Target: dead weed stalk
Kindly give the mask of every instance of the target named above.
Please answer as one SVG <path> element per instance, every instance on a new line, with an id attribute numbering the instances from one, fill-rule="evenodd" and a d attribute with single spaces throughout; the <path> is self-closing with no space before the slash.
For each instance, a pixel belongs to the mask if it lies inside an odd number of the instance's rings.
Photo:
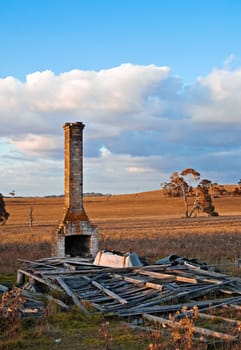
<path id="1" fill-rule="evenodd" d="M 188 311 L 186 306 L 184 306 L 181 312 L 184 317 L 182 317 L 177 323 L 176 319 L 180 314 L 179 310 L 174 317 L 172 314 L 169 318 L 173 323 L 171 334 L 173 342 L 174 342 L 175 350 L 192 350 L 193 348 L 193 341 L 194 325 L 196 320 L 198 316 L 198 309 L 197 307 L 193 307 L 188 313 Z"/>
<path id="2" fill-rule="evenodd" d="M 26 300 L 21 296 L 21 291 L 19 288 L 15 287 L 10 291 L 7 291 L 3 293 L 2 298 L 0 304 L 0 313 L 1 325 L 4 332 L 7 337 L 10 337 L 15 335 L 19 329 L 21 325 L 21 311 Z"/>

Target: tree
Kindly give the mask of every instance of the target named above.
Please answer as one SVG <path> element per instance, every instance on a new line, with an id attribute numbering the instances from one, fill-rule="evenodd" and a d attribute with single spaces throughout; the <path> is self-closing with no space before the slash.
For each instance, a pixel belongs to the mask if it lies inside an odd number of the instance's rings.
<path id="1" fill-rule="evenodd" d="M 200 179 L 200 173 L 195 170 L 191 168 L 186 168 L 188 169 L 184 169 L 181 173 L 181 175 L 185 177 L 186 175 L 186 178 L 189 184 L 189 187 L 191 187 L 193 182 L 194 182 Z"/>
<path id="2" fill-rule="evenodd" d="M 182 196 L 182 192 L 180 188 L 173 182 L 164 182 L 166 183 L 161 183 L 161 187 L 165 196 L 174 197 L 180 197 Z"/>
<path id="3" fill-rule="evenodd" d="M 197 213 L 199 211 L 205 212 L 212 216 L 217 216 L 218 214 L 215 210 L 215 208 L 212 203 L 211 195 L 209 194 L 209 190 L 211 186 L 212 182 L 206 179 L 202 179 L 195 190 L 195 195 L 193 195 L 193 189 L 192 184 L 200 179 L 200 173 L 195 170 L 196 169 L 188 168 L 180 172 L 181 173 L 175 172 L 171 175 L 169 183 L 165 183 L 161 186 L 167 195 L 172 196 L 182 196 L 184 201 L 185 212 L 185 217 L 187 218 L 191 217 L 193 213 Z M 189 212 L 188 196 L 195 196 L 191 211 Z"/>
<path id="4" fill-rule="evenodd" d="M 211 183 L 210 190 L 213 196 L 221 196 L 227 194 L 227 191 L 225 187 L 223 186 L 225 185 L 221 185 L 217 183 Z"/>
<path id="5" fill-rule="evenodd" d="M 185 217 L 187 218 L 189 217 L 188 198 L 192 191 L 192 182 L 196 181 L 200 178 L 200 174 L 195 170 L 191 168 L 188 168 L 183 170 L 180 174 L 177 172 L 175 172 L 171 175 L 170 180 L 173 190 L 181 194 L 184 200 L 185 212 Z"/>
<path id="6" fill-rule="evenodd" d="M 196 211 L 202 210 L 201 211 L 206 213 L 210 216 L 218 216 L 219 214 L 215 210 L 215 208 L 212 202 L 212 199 L 210 193 L 209 195 L 209 190 L 211 187 L 212 182 L 210 180 L 204 179 L 199 184 L 196 189 L 196 195 L 192 211 L 191 210 L 190 216 Z"/>
<path id="7" fill-rule="evenodd" d="M 188 206 L 187 199 L 189 186 L 188 185 L 184 179 L 185 178 L 181 176 L 177 173 L 179 172 L 174 172 L 170 178 L 171 182 L 176 190 L 181 191 L 184 200 L 185 210 L 185 217 L 188 217 Z"/>

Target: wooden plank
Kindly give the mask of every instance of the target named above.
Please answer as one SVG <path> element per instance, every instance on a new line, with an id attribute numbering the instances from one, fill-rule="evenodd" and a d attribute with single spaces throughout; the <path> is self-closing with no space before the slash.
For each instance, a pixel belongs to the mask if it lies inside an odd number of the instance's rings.
<path id="1" fill-rule="evenodd" d="M 241 310 L 241 306 L 239 305 L 232 304 L 228 304 L 228 306 L 236 310 Z"/>
<path id="2" fill-rule="evenodd" d="M 181 282 L 189 283 L 192 284 L 196 284 L 198 283 L 196 278 L 187 277 L 179 275 L 176 276 L 176 281 Z"/>
<path id="3" fill-rule="evenodd" d="M 32 278 L 33 279 L 38 281 L 39 282 L 44 284 L 53 289 L 60 291 L 62 291 L 61 288 L 60 288 L 56 285 L 52 283 L 51 283 L 44 279 L 29 272 L 21 269 L 18 270 L 18 271 L 23 274 L 27 275 L 27 276 Z"/>
<path id="4" fill-rule="evenodd" d="M 236 325 L 241 326 L 241 321 L 233 319 L 221 317 L 222 316 L 211 315 L 203 313 L 198 313 L 198 317 L 199 317 L 203 319 L 218 320 L 229 323 L 233 325 Z"/>
<path id="5" fill-rule="evenodd" d="M 34 265 L 32 266 L 37 267 L 39 266 L 46 267 L 53 269 L 58 269 L 60 268 L 53 265 L 50 265 L 43 262 L 33 261 L 28 260 L 24 259 L 16 259 L 19 261 L 27 263 L 31 266 L 29 267 L 33 267 L 30 265 Z"/>
<path id="6" fill-rule="evenodd" d="M 113 275 L 116 277 L 118 277 L 123 279 L 123 280 L 136 285 L 143 285 L 147 287 L 148 288 L 156 289 L 162 291 L 163 289 L 163 285 L 155 283 L 149 282 L 146 281 L 141 279 L 129 277 L 127 276 L 123 276 L 116 274 Z"/>
<path id="7" fill-rule="evenodd" d="M 226 307 L 234 303 L 236 303 L 241 302 L 241 300 L 240 296 L 236 297 L 221 299 L 216 299 L 216 302 L 218 302 L 213 304 L 213 305 L 210 304 L 209 306 L 202 308 L 202 311 L 210 311 L 212 309 Z"/>
<path id="8" fill-rule="evenodd" d="M 51 296 L 52 295 L 45 294 L 45 296 L 44 294 L 45 298 L 52 302 L 53 302 L 59 305 L 62 309 L 69 310 L 69 306 L 67 305 L 62 301 Z"/>
<path id="9" fill-rule="evenodd" d="M 159 291 L 153 290 L 154 289 L 149 289 L 142 293 L 137 293 L 133 295 L 131 293 L 128 297 L 127 299 L 126 295 L 126 294 L 122 296 L 126 298 L 129 304 L 131 304 L 135 306 L 139 305 L 139 304 L 144 302 L 145 303 L 151 300 L 153 300 L 153 298 L 160 297 L 160 295 Z"/>
<path id="10" fill-rule="evenodd" d="M 127 276 L 118 274 L 113 274 L 113 276 L 124 280 L 135 285 L 142 285 L 146 282 L 144 280 L 140 279 Z"/>
<path id="11" fill-rule="evenodd" d="M 230 281 L 226 281 L 228 280 L 225 281 L 218 284 L 201 287 L 197 285 L 198 286 L 194 288 L 196 289 L 191 289 L 186 291 L 182 291 L 178 293 L 174 293 L 171 295 L 167 297 L 163 298 L 163 302 L 167 302 L 173 300 L 183 298 L 185 297 L 192 298 L 204 296 L 211 292 L 213 292 L 219 290 L 224 286 L 230 283 Z"/>
<path id="12" fill-rule="evenodd" d="M 157 272 L 147 271 L 141 269 L 137 269 L 133 271 L 136 273 L 138 273 L 142 275 L 146 275 L 153 278 L 162 280 L 171 281 L 175 281 L 176 279 L 174 275 L 162 273 Z"/>
<path id="13" fill-rule="evenodd" d="M 21 295 L 29 301 L 33 301 L 36 304 L 43 304 L 43 300 L 46 299 L 55 303 L 56 303 L 63 308 L 67 310 L 69 309 L 69 306 L 67 305 L 62 301 L 53 297 L 50 295 L 45 293 L 41 293 L 35 292 L 34 293 L 21 289 Z"/>
<path id="14" fill-rule="evenodd" d="M 157 269 L 157 271 L 162 270 L 166 270 L 166 269 L 171 267 L 173 265 L 170 263 L 166 263 L 168 264 L 162 264 L 148 265 L 141 267 L 141 269 L 146 270 L 156 271 Z"/>
<path id="15" fill-rule="evenodd" d="M 227 278 L 230 276 L 223 274 L 207 270 L 202 269 L 200 266 L 194 266 L 196 265 L 189 263 L 191 262 L 184 261 L 184 265 L 189 269 L 196 272 L 197 273 L 210 276 L 219 278 L 224 279 L 222 278 Z"/>
<path id="16" fill-rule="evenodd" d="M 235 303 L 241 299 L 235 298 L 211 299 L 199 301 L 192 301 L 184 303 L 164 305 L 159 304 L 163 301 L 159 296 L 159 300 L 154 298 L 148 303 L 142 305 L 136 305 L 131 308 L 118 311 L 118 315 L 126 317 L 127 316 L 132 316 L 139 315 L 143 313 L 166 313 L 175 312 L 182 309 L 183 306 L 185 306 L 189 309 L 195 306 L 197 306 L 199 310 L 204 311 L 210 310 L 213 308 L 222 307 L 229 304 Z M 178 317 L 182 317 L 181 313 Z M 182 315 L 185 316 L 185 314 Z"/>
<path id="17" fill-rule="evenodd" d="M 107 295 L 111 297 L 112 299 L 116 300 L 120 303 L 123 304 L 127 304 L 127 300 L 123 298 L 120 297 L 120 296 L 113 292 L 109 289 L 105 287 L 101 284 L 96 281 L 96 280 L 98 277 L 97 275 L 95 278 L 91 278 L 87 276 L 83 276 L 83 278 L 89 282 L 89 283 L 97 288 Z M 102 274 L 105 275 L 105 274 L 106 273 Z M 116 285 L 115 288 L 117 287 Z"/>
<path id="18" fill-rule="evenodd" d="M 163 285 L 155 283 L 149 282 L 145 282 L 145 283 L 144 285 L 148 288 L 155 289 L 161 291 L 163 290 Z"/>
<path id="19" fill-rule="evenodd" d="M 81 304 L 79 300 L 69 287 L 67 285 L 61 277 L 56 277 L 56 279 L 61 286 L 67 294 L 71 297 L 73 301 L 83 312 L 86 316 L 89 316 L 90 314 L 86 308 Z"/>
<path id="20" fill-rule="evenodd" d="M 8 287 L 4 286 L 5 285 L 0 284 L 0 292 L 5 292 L 9 290 Z"/>
<path id="21" fill-rule="evenodd" d="M 120 303 L 123 304 L 127 304 L 127 300 L 122 298 L 115 293 L 110 290 L 106 288 L 96 281 L 92 281 L 91 284 L 93 285 L 112 298 L 116 300 Z"/>
<path id="22" fill-rule="evenodd" d="M 210 330 L 208 329 L 194 326 L 192 328 L 195 334 L 196 333 L 201 334 L 201 335 L 213 337 L 227 341 L 236 341 L 237 339 L 237 337 L 228 334 Z M 143 314 L 143 318 L 153 322 L 161 324 L 166 325 L 172 328 L 177 327 L 178 327 L 178 322 L 172 321 L 161 317 L 155 316 L 148 314 Z M 182 326 L 185 328 L 188 328 L 184 326 Z"/>
<path id="23" fill-rule="evenodd" d="M 160 330 L 148 327 L 141 326 L 137 325 L 134 325 L 130 323 L 126 322 L 123 322 L 121 323 L 132 329 L 139 330 L 141 332 L 146 332 L 150 334 L 155 334 L 160 335 L 163 333 Z M 201 338 L 197 338 L 193 337 L 193 340 L 198 342 L 201 343 L 208 343 L 208 340 L 203 337 Z"/>

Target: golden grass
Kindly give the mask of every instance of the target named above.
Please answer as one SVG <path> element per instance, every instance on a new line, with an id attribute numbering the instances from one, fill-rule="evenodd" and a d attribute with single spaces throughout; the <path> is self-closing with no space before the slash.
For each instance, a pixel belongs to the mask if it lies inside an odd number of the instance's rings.
<path id="1" fill-rule="evenodd" d="M 215 264 L 233 262 L 241 256 L 241 197 L 222 197 L 214 199 L 214 204 L 220 215 L 219 217 L 208 217 L 202 214 L 199 218 L 184 219 L 184 207 L 182 198 L 164 198 L 160 189 L 156 191 L 127 195 L 104 196 L 98 197 L 85 197 L 84 201 L 86 211 L 91 221 L 98 225 L 99 230 L 100 248 L 112 249 L 124 251 L 135 250 L 139 255 L 148 257 L 151 261 L 170 254 L 176 254 L 190 258 L 195 257 Z M 60 221 L 63 214 L 64 198 L 8 198 L 5 200 L 7 211 L 11 214 L 6 226 L 0 226 L 0 272 L 13 272 L 16 268 L 16 262 L 17 258 L 26 259 L 34 259 L 49 256 L 51 251 L 51 242 L 52 236 Z M 33 228 L 29 227 L 30 206 L 33 208 Z"/>

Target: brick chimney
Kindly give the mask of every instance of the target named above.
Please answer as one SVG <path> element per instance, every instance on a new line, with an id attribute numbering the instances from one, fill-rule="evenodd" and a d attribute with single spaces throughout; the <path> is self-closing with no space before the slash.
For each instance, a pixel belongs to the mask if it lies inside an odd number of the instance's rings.
<path id="1" fill-rule="evenodd" d="M 95 256 L 98 250 L 98 236 L 97 227 L 90 222 L 84 209 L 83 200 L 83 130 L 85 126 L 82 122 L 76 122 L 74 123 L 65 123 L 63 127 L 64 129 L 65 148 L 64 163 L 64 179 L 65 201 L 64 216 L 55 236 L 53 248 L 54 255 L 59 257 L 70 256 L 93 257 Z"/>

